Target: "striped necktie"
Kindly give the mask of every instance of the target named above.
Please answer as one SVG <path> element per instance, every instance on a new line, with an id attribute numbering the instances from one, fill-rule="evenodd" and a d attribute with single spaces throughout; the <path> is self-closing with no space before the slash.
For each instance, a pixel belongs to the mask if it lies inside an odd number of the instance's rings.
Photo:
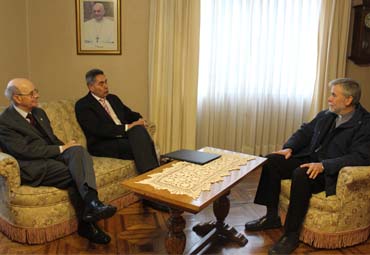
<path id="1" fill-rule="evenodd" d="M 100 98 L 102 99 L 99 99 L 99 101 L 108 114 L 109 115 L 111 116 L 111 114 L 105 99 L 104 98 Z"/>

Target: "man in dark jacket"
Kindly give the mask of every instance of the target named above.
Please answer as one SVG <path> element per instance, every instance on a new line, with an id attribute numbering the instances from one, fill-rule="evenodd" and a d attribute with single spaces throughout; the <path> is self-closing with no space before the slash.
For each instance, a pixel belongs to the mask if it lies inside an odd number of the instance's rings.
<path id="1" fill-rule="evenodd" d="M 106 77 L 103 71 L 98 69 L 92 69 L 86 73 L 85 77 L 89 93 L 84 97 L 78 100 L 75 105 L 75 109 L 76 117 L 86 137 L 88 151 L 95 156 L 109 157 L 125 159 L 134 159 L 136 168 L 139 173 L 143 173 L 159 166 L 154 144 L 150 136 L 145 127 L 146 123 L 141 114 L 133 111 L 123 103 L 116 95 L 110 94 Z M 164 211 L 168 211 L 167 207 L 160 204 L 151 202 L 148 200 L 143 200 L 145 204 L 157 209 Z"/>
<path id="2" fill-rule="evenodd" d="M 20 167 L 21 185 L 38 186 L 51 186 L 72 191 L 70 194 L 76 194 L 71 201 L 76 210 L 76 213 L 79 221 L 78 230 L 79 235 L 86 238 L 92 242 L 101 244 L 105 244 L 109 243 L 111 239 L 96 223 L 99 219 L 105 219 L 113 216 L 116 211 L 116 207 L 109 205 L 105 205 L 98 199 L 98 195 L 95 176 L 92 159 L 88 152 L 74 140 L 64 143 L 56 137 L 52 129 L 49 119 L 44 110 L 38 107 L 38 102 L 39 94 L 33 83 L 27 79 L 17 78 L 10 81 L 5 91 L 5 94 L 12 104 L 2 112 L 0 116 L 0 147 L 7 153 L 15 157 Z"/>
<path id="3" fill-rule="evenodd" d="M 150 136 L 145 127 L 145 122 L 140 113 L 135 112 L 125 105 L 122 102 L 117 96 L 109 93 L 107 79 L 102 70 L 96 69 L 92 69 L 85 74 L 86 81 L 89 92 L 87 95 L 76 102 L 75 109 L 77 119 L 86 137 L 88 150 L 92 155 L 125 159 L 134 159 L 138 172 L 142 173 L 159 166 L 153 141 Z"/>
<path id="4" fill-rule="evenodd" d="M 336 185 L 339 172 L 342 167 L 347 166 L 370 165 L 370 114 L 360 105 L 361 89 L 357 82 L 347 77 L 330 81 L 331 94 L 328 99 L 329 109 L 321 112 L 310 122 L 304 125 L 289 138 L 282 149 L 267 155 L 268 161 L 264 166 L 261 175 L 254 202 L 267 207 L 267 214 L 260 219 L 245 223 L 245 230 L 261 230 L 281 227 L 281 221 L 278 215 L 278 206 L 280 190 L 280 183 L 282 179 L 292 179 L 290 198 L 290 202 L 284 227 L 284 234 L 274 246 L 270 248 L 269 254 L 290 254 L 298 245 L 301 228 L 307 211 L 311 194 L 325 191 L 327 196 L 334 195 L 336 191 Z"/>

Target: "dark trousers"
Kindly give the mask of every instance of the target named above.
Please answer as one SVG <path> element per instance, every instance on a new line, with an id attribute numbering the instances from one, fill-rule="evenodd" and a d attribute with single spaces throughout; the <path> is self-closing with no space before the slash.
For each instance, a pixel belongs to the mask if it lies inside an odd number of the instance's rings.
<path id="1" fill-rule="evenodd" d="M 310 158 L 290 158 L 286 160 L 283 156 L 275 154 L 267 154 L 268 161 L 263 167 L 254 202 L 272 208 L 278 208 L 279 198 L 281 187 L 281 179 L 291 179 L 290 201 L 284 227 L 286 233 L 290 233 L 294 232 L 299 233 L 307 211 L 312 194 L 323 191 L 325 187 L 324 175 L 320 174 L 314 179 L 309 179 L 306 173 L 307 168 L 298 167 L 302 164 L 311 162 Z"/>
<path id="2" fill-rule="evenodd" d="M 46 173 L 40 185 L 45 186 L 51 186 L 62 189 L 68 189 L 68 193 L 72 204 L 76 212 L 78 219 L 81 220 L 82 214 L 84 207 L 84 202 L 83 200 L 90 188 L 96 190 L 96 182 L 92 159 L 87 150 L 80 146 L 74 146 L 65 151 L 55 159 L 48 159 L 47 164 Z"/>
<path id="3" fill-rule="evenodd" d="M 135 126 L 127 131 L 128 139 L 120 139 L 122 144 L 122 148 L 123 148 L 122 152 L 124 155 L 122 158 L 126 159 L 130 158 L 134 159 L 137 170 L 140 174 L 150 170 L 159 166 L 159 164 L 153 140 L 151 138 L 145 127 L 140 125 L 141 126 Z"/>
<path id="4" fill-rule="evenodd" d="M 87 193 L 89 188 L 96 190 L 96 182 L 92 159 L 89 153 L 83 147 L 79 146 L 74 146 L 66 150 L 55 159 L 51 159 L 47 160 L 46 173 L 40 185 L 47 186 L 51 186 L 63 189 L 65 189 L 70 186 L 75 186 L 77 189 L 81 197 L 84 198 Z"/>

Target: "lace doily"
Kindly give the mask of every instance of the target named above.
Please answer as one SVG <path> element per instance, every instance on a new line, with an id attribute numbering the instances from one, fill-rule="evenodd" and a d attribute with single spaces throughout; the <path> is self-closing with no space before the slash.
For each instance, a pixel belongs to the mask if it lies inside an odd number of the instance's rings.
<path id="1" fill-rule="evenodd" d="M 243 154 L 227 152 L 218 149 L 206 147 L 201 151 L 212 153 L 220 154 L 221 157 L 204 165 L 199 165 L 187 162 L 178 162 L 170 167 L 163 170 L 163 172 L 149 175 L 149 178 L 140 181 L 137 183 L 147 184 L 159 190 L 167 190 L 172 194 L 188 195 L 194 199 L 198 198 L 201 192 L 210 190 L 211 184 L 222 181 L 224 177 L 230 175 L 230 171 L 239 170 L 241 166 L 246 164 L 250 160 L 256 159 L 254 156 Z"/>

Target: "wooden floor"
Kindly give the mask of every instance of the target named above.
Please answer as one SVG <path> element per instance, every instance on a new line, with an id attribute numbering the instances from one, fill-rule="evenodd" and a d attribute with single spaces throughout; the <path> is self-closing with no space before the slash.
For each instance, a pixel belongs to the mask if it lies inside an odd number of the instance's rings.
<path id="1" fill-rule="evenodd" d="M 108 220 L 99 222 L 100 226 L 111 235 L 113 241 L 108 245 L 97 245 L 89 243 L 86 239 L 80 237 L 76 234 L 42 245 L 25 245 L 9 241 L 6 237 L 0 234 L 0 254 L 32 254 L 36 255 L 41 254 L 165 254 L 164 242 L 164 238 L 166 234 L 166 221 L 168 214 L 159 212 L 151 209 L 143 208 L 140 203 L 136 203 L 128 208 L 122 209 L 113 217 Z M 260 172 L 256 171 L 247 176 L 244 181 L 235 187 L 232 191 L 230 196 L 231 204 L 231 209 L 226 221 L 230 225 L 234 226 L 239 232 L 244 232 L 244 226 L 245 222 L 264 215 L 264 208 L 253 204 L 253 200 Z M 225 243 L 219 242 L 211 245 L 204 253 L 209 254 L 267 254 L 267 251 L 272 244 L 278 240 L 282 233 L 282 229 L 257 232 L 249 232 L 245 233 L 249 241 L 246 246 L 242 247 L 232 243 Z M 185 231 L 187 238 L 187 242 L 185 250 L 186 255 L 194 245 L 198 244 L 202 239 L 190 230 L 195 224 L 213 219 L 213 215 L 212 208 L 210 207 L 196 215 L 185 213 L 184 216 L 187 223 Z M 366 243 L 345 249 L 331 250 L 314 249 L 302 243 L 294 254 L 370 254 L 370 239 Z"/>

